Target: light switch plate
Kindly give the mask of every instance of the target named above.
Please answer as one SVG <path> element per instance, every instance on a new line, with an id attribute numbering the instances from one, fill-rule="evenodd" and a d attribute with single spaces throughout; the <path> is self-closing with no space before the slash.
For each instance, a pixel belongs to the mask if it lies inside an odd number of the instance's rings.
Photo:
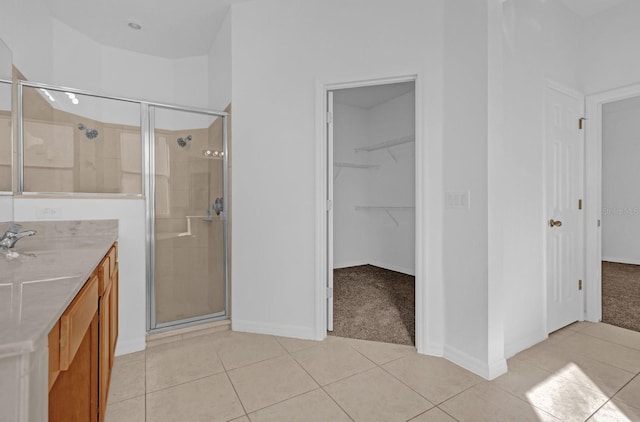
<path id="1" fill-rule="evenodd" d="M 62 217 L 62 209 L 54 207 L 36 207 L 36 217 L 39 219 L 56 219 Z"/>
<path id="2" fill-rule="evenodd" d="M 446 192 L 445 203 L 446 209 L 470 209 L 470 191 L 465 192 Z"/>

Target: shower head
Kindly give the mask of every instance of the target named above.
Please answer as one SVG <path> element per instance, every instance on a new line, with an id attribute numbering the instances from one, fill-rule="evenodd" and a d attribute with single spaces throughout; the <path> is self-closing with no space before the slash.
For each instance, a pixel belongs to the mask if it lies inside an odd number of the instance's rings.
<path id="1" fill-rule="evenodd" d="M 190 135 L 188 135 L 184 137 L 179 137 L 176 142 L 182 148 L 186 147 L 188 143 L 188 142 L 192 140 L 192 136 Z"/>
<path id="2" fill-rule="evenodd" d="M 85 131 L 85 135 L 88 139 L 92 140 L 96 138 L 99 134 L 98 130 L 94 129 L 87 128 L 84 124 L 78 122 L 77 127 L 80 131 Z"/>

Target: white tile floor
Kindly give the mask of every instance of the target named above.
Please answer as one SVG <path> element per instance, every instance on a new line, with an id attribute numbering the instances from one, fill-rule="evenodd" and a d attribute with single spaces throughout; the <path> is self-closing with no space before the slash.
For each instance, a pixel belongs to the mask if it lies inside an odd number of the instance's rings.
<path id="1" fill-rule="evenodd" d="M 296 421 L 402 421 L 429 422 L 464 421 L 640 421 L 640 334 L 604 324 L 577 323 L 555 333 L 546 341 L 526 350 L 509 360 L 509 373 L 489 382 L 443 359 L 416 354 L 412 347 L 331 337 L 322 342 L 300 340 L 227 331 L 183 338 L 178 341 L 161 343 L 142 352 L 118 357 L 114 366 L 106 418 L 108 422 L 166 422 L 233 421 L 237 422 Z"/>

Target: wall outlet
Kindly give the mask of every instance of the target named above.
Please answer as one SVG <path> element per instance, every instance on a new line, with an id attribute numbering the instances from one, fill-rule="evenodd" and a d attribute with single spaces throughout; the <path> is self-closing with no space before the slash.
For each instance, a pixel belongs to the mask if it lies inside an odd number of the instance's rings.
<path id="1" fill-rule="evenodd" d="M 36 217 L 39 219 L 56 219 L 62 217 L 62 208 L 46 207 L 36 207 Z"/>

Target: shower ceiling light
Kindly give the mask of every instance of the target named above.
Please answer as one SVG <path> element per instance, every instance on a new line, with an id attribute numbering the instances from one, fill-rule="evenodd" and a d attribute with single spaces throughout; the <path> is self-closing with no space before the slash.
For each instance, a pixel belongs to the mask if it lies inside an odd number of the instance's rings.
<path id="1" fill-rule="evenodd" d="M 142 28 L 143 27 L 139 24 L 135 22 L 129 22 L 128 25 L 131 29 L 137 30 L 141 30 Z"/>

